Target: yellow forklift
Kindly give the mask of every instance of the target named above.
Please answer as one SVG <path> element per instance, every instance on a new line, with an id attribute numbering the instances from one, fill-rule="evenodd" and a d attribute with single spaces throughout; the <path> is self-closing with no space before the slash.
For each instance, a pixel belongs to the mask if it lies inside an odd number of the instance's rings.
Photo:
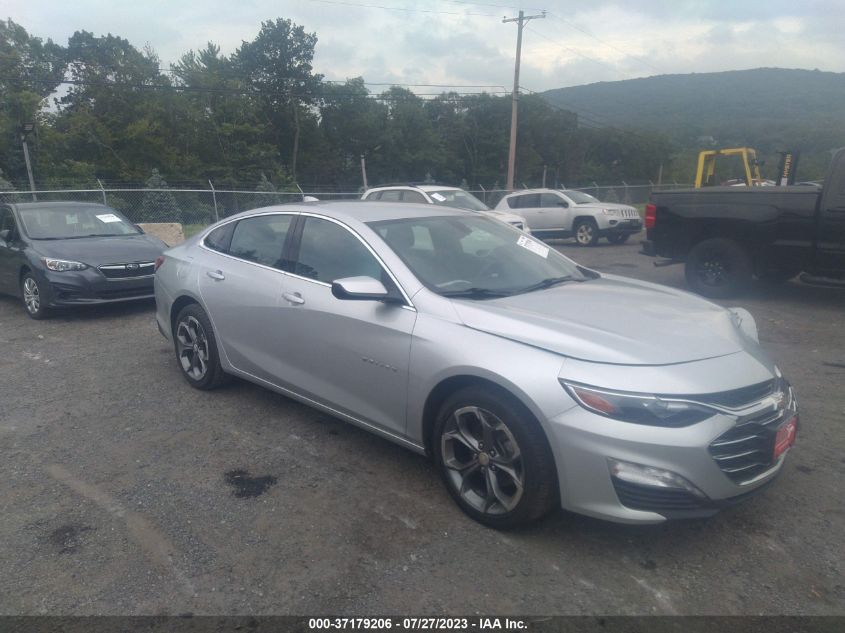
<path id="1" fill-rule="evenodd" d="M 717 181 L 716 169 L 717 157 L 739 156 L 744 174 L 744 181 L 747 186 L 759 186 L 764 182 L 761 177 L 756 150 L 748 147 L 740 147 L 732 148 L 700 151 L 698 159 L 695 182 L 695 188 L 711 186 L 717 186 L 722 183 Z"/>

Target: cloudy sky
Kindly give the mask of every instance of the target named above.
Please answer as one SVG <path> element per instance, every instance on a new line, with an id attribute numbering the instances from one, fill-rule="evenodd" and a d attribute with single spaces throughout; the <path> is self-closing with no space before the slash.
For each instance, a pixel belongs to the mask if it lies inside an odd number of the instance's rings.
<path id="1" fill-rule="evenodd" d="M 152 45 L 166 66 L 187 50 L 201 48 L 211 40 L 228 53 L 255 36 L 263 19 L 288 17 L 319 35 L 314 68 L 332 80 L 363 75 L 368 82 L 508 86 L 512 83 L 516 25 L 502 23 L 503 16 L 513 17 L 521 6 L 530 15 L 546 9 L 547 18 L 530 22 L 525 29 L 522 86 L 535 90 L 668 73 L 704 72 L 770 66 L 845 71 L 845 0 L 550 0 L 546 2 L 503 0 L 272 0 L 143 0 L 0 0 L 0 17 L 12 18 L 33 34 L 62 43 L 76 30 L 85 29 L 99 35 L 110 33 L 127 38 L 136 46 Z"/>

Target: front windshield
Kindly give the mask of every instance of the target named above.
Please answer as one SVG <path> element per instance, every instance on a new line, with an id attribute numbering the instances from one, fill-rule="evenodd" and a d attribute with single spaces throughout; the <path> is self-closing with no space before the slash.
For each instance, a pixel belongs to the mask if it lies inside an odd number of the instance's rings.
<path id="1" fill-rule="evenodd" d="M 581 204 L 595 203 L 600 202 L 598 199 L 593 196 L 580 191 L 572 190 L 563 190 L 562 192 L 576 204 L 576 205 Z"/>
<path id="2" fill-rule="evenodd" d="M 369 224 L 406 264 L 426 287 L 440 295 L 482 299 L 500 297 L 536 290 L 562 283 L 584 281 L 595 275 L 583 269 L 554 250 L 505 224 L 493 219 L 481 216 L 460 217 L 442 216 L 438 217 L 408 218 L 373 222 Z"/>
<path id="3" fill-rule="evenodd" d="M 437 205 L 476 211 L 484 211 L 490 209 L 484 203 L 473 195 L 463 190 L 444 190 L 428 192 L 429 196 Z"/>
<path id="4" fill-rule="evenodd" d="M 113 210 L 105 207 L 96 207 L 82 205 L 55 207 L 50 206 L 25 208 L 19 210 L 24 230 L 31 239 L 69 239 L 96 236 L 117 236 L 138 234 L 138 230 L 125 218 Z"/>

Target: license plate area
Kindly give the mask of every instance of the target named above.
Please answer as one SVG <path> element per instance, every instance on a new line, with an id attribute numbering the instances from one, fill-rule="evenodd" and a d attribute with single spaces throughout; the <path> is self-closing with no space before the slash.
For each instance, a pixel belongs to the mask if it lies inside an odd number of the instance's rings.
<path id="1" fill-rule="evenodd" d="M 790 448 L 794 444 L 797 435 L 798 419 L 798 415 L 794 415 L 776 431 L 772 459 L 775 460 Z"/>

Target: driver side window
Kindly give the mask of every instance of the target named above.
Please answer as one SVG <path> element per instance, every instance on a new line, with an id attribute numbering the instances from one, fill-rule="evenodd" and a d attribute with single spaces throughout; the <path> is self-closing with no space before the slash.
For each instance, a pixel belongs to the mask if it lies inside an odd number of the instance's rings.
<path id="1" fill-rule="evenodd" d="M 17 234 L 16 224 L 11 209 L 7 208 L 0 208 L 0 236 L 7 242 L 8 242 L 16 238 Z"/>

